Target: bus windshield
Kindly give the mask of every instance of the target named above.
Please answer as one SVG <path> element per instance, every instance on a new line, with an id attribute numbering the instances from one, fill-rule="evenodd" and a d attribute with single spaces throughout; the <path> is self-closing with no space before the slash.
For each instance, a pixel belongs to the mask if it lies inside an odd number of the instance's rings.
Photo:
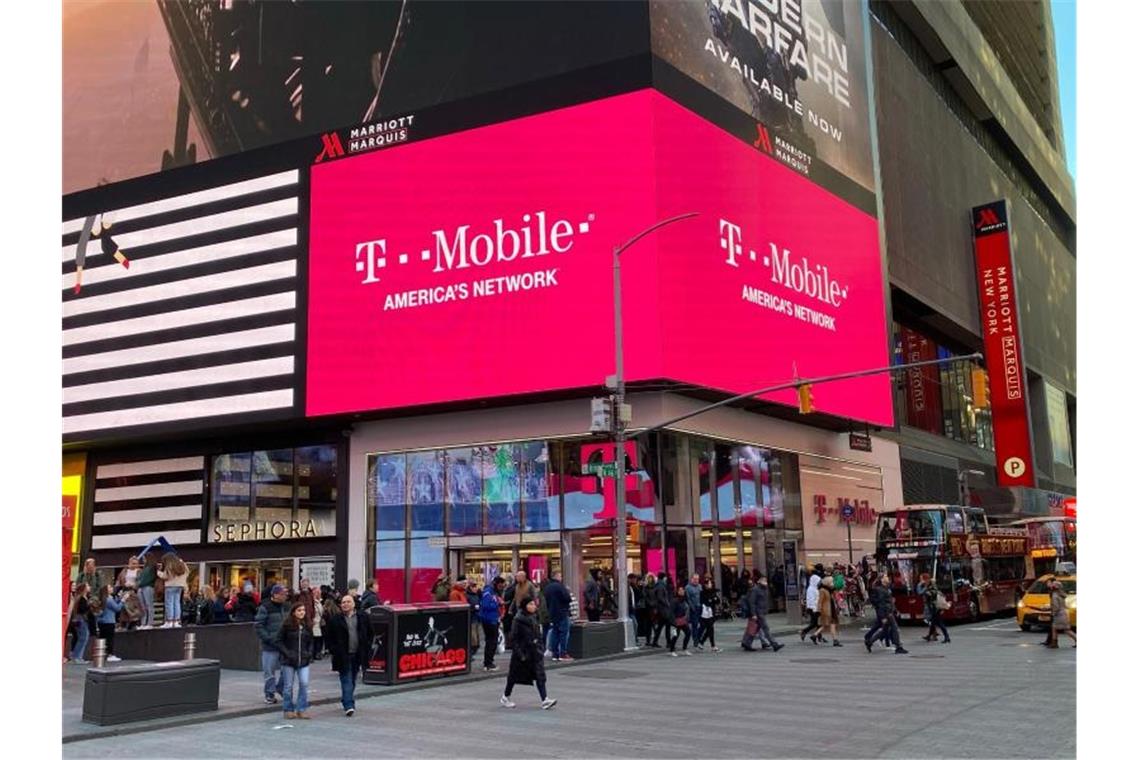
<path id="1" fill-rule="evenodd" d="M 913 510 L 883 513 L 879 516 L 878 535 L 878 542 L 891 541 L 903 541 L 915 539 L 931 539 L 942 540 L 944 536 L 945 511 L 940 509 L 930 509 L 926 510 Z"/>

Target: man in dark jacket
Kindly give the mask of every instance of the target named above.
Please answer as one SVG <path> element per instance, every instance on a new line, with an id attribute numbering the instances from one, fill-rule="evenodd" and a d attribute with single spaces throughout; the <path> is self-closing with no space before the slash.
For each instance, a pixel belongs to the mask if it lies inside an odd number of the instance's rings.
<path id="1" fill-rule="evenodd" d="M 370 608 L 381 604 L 375 590 L 376 583 L 375 579 L 368 579 L 365 585 L 366 591 L 360 596 L 360 610 L 365 613 Z"/>
<path id="2" fill-rule="evenodd" d="M 346 593 L 340 600 L 341 612 L 333 616 L 328 625 L 328 646 L 332 656 L 332 667 L 340 676 L 342 706 L 347 718 L 355 714 L 355 684 L 360 672 L 367 663 L 368 655 L 372 644 L 373 632 L 367 614 L 356 612 L 354 598 Z"/>
<path id="3" fill-rule="evenodd" d="M 756 621 L 758 638 L 760 638 L 764 649 L 771 647 L 775 653 L 784 647 L 773 639 L 766 620 L 767 613 L 769 609 L 769 590 L 767 578 L 758 572 L 755 576 L 755 584 L 750 591 L 747 600 L 750 618 Z"/>
<path id="4" fill-rule="evenodd" d="M 876 612 L 876 620 L 872 627 L 865 636 L 865 645 L 868 651 L 872 653 L 872 647 L 875 642 L 886 637 L 888 643 L 894 643 L 896 654 L 905 654 L 909 652 L 902 647 L 897 624 L 895 603 L 890 587 L 890 574 L 884 573 L 880 579 L 880 583 L 874 586 L 870 592 L 870 603 Z"/>
<path id="5" fill-rule="evenodd" d="M 484 643 L 484 653 L 483 662 L 485 671 L 494 671 L 498 669 L 493 661 L 497 651 L 499 627 L 503 602 L 502 596 L 506 581 L 501 576 L 496 576 L 491 583 L 486 585 L 481 596 L 477 614 L 477 618 L 483 629 Z"/>
<path id="6" fill-rule="evenodd" d="M 282 675 L 280 671 L 280 654 L 276 645 L 277 635 L 288 612 L 286 602 L 287 590 L 279 584 L 270 587 L 270 598 L 265 600 L 258 609 L 254 621 L 254 628 L 261 645 L 261 657 L 264 681 L 264 697 L 266 704 L 276 704 L 277 696 L 283 693 Z"/>
<path id="7" fill-rule="evenodd" d="M 551 624 L 551 641 L 550 650 L 554 661 L 574 659 L 567 654 L 570 627 L 570 594 L 562 582 L 562 574 L 554 571 L 549 582 L 543 592 Z"/>
<path id="8" fill-rule="evenodd" d="M 653 606 L 656 613 L 657 621 L 654 627 L 652 646 L 659 647 L 660 632 L 665 631 L 667 642 L 670 638 L 670 626 L 672 622 L 672 597 L 667 580 L 667 575 L 663 571 L 658 573 L 657 583 L 653 587 Z"/>
<path id="9" fill-rule="evenodd" d="M 646 613 L 644 595 L 640 577 L 634 573 L 629 573 L 627 577 L 628 601 L 630 614 L 635 621 L 635 646 L 639 638 L 644 637 L 648 644 L 648 633 L 646 629 Z"/>
<path id="10" fill-rule="evenodd" d="M 702 589 L 699 575 L 693 574 L 688 584 L 684 587 L 684 591 L 689 610 L 689 626 L 694 642 L 694 648 L 699 651 L 703 650 L 703 645 L 699 643 L 701 639 L 702 626 L 701 613 L 702 606 L 700 598 Z"/>
<path id="11" fill-rule="evenodd" d="M 588 620 L 594 622 L 599 621 L 601 612 L 601 590 L 596 578 L 596 571 L 591 569 L 585 580 L 583 592 L 583 597 Z"/>

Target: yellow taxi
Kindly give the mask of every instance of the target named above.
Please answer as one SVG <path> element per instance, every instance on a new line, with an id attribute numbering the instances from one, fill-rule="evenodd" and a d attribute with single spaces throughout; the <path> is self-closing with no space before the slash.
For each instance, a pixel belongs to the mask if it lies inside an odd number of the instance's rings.
<path id="1" fill-rule="evenodd" d="M 1045 574 L 1036 579 L 1019 601 L 1017 607 L 1017 621 L 1022 631 L 1030 631 L 1036 626 L 1047 628 L 1051 625 L 1050 593 L 1049 584 L 1054 580 L 1060 581 L 1067 595 L 1066 600 L 1071 627 L 1075 629 L 1077 625 L 1076 575 L 1063 575 Z"/>

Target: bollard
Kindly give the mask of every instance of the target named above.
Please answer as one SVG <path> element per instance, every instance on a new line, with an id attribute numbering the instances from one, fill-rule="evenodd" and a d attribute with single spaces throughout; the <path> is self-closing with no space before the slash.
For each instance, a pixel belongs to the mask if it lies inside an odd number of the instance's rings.
<path id="1" fill-rule="evenodd" d="M 105 667 L 107 654 L 107 643 L 105 639 L 100 638 L 96 638 L 93 643 L 92 650 L 92 663 L 94 667 L 100 668 Z"/>
<path id="2" fill-rule="evenodd" d="M 196 639 L 196 634 L 193 632 L 187 632 L 184 636 L 184 660 L 190 660 L 195 659 Z"/>

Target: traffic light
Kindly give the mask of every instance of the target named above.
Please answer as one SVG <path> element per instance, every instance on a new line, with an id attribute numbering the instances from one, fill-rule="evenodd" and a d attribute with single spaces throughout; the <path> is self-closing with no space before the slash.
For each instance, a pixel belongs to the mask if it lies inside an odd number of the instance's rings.
<path id="1" fill-rule="evenodd" d="M 976 367 L 971 372 L 973 403 L 974 409 L 988 409 L 990 406 L 989 386 L 987 380 L 987 373 L 984 368 Z"/>
<path id="2" fill-rule="evenodd" d="M 797 389 L 799 404 L 799 414 L 809 414 L 814 411 L 813 398 L 810 384 L 797 385 Z"/>

